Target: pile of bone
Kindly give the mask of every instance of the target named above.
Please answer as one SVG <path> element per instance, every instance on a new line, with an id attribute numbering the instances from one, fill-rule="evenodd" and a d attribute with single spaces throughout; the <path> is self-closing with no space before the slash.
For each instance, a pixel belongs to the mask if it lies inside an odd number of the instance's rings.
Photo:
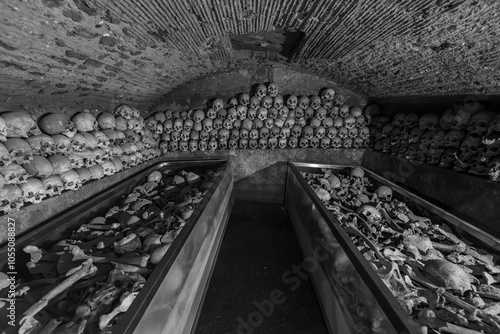
<path id="1" fill-rule="evenodd" d="M 368 124 L 370 119 L 359 107 L 346 105 L 344 96 L 336 93 L 332 88 L 326 88 L 317 96 L 302 96 L 288 95 L 285 100 L 278 92 L 278 86 L 271 82 L 267 87 L 262 84 L 258 85 L 253 96 L 244 93 L 230 99 L 226 105 L 221 98 L 215 99 L 210 107 L 205 110 L 192 110 L 180 112 L 165 111 L 166 120 L 163 124 L 154 118 L 146 119 L 146 127 L 163 129 L 160 145 L 161 152 L 214 151 L 218 149 L 246 149 L 307 148 L 367 148 L 370 135 Z"/>
<path id="2" fill-rule="evenodd" d="M 58 195 L 65 190 L 75 190 L 88 181 L 101 178 L 132 167 L 162 154 L 158 147 L 159 135 L 144 127 L 144 123 L 137 109 L 124 105 L 115 108 L 115 115 L 108 112 L 101 112 L 95 116 L 88 111 L 76 113 L 71 119 L 64 114 L 50 113 L 42 115 L 38 120 L 34 120 L 27 112 L 4 112 L 0 116 L 0 212 L 8 213 L 18 210 L 26 203 L 40 203 L 44 198 Z"/>
<path id="3" fill-rule="evenodd" d="M 439 226 L 426 217 L 417 216 L 404 202 L 394 199 L 392 189 L 386 186 L 373 187 L 361 168 L 354 168 L 346 173 L 334 173 L 328 169 L 316 174 L 302 173 L 305 178 L 314 191 L 336 218 L 354 243 L 407 313 L 411 316 L 413 325 L 426 327 L 430 332 L 443 333 L 500 333 L 500 267 L 497 263 L 498 256 L 490 254 L 486 251 L 472 247 L 470 243 L 459 238 L 444 224 Z M 368 328 L 375 330 L 383 324 L 382 310 L 377 310 L 377 303 L 369 305 L 355 305 L 356 312 L 368 322 Z M 343 287 L 345 293 L 353 296 L 362 294 L 361 287 L 352 277 L 338 277 L 346 274 L 332 267 L 331 274 Z M 329 240 L 333 248 L 339 246 L 328 228 L 321 228 L 320 240 Z"/>
<path id="4" fill-rule="evenodd" d="M 455 110 L 449 109 L 441 117 L 433 113 L 427 113 L 421 117 L 413 113 L 406 114 L 402 113 L 397 114 L 391 119 L 386 116 L 374 117 L 372 130 L 374 149 L 386 153 L 413 161 L 416 161 L 445 168 L 451 168 L 456 171 L 465 171 L 478 175 L 489 175 L 491 180 L 500 181 L 500 114 L 491 111 L 476 109 L 476 112 L 466 106 L 461 106 Z"/>
<path id="5" fill-rule="evenodd" d="M 15 284 L 16 311 L 18 315 L 19 333 L 106 333 L 116 322 L 116 317 L 127 310 L 151 273 L 163 257 L 184 225 L 189 223 L 194 209 L 202 200 L 218 172 L 210 169 L 187 171 L 183 169 L 178 171 L 154 171 L 124 199 L 122 199 L 103 216 L 95 217 L 72 232 L 71 237 L 60 241 L 45 249 L 33 245 L 25 246 L 24 251 L 30 255 L 30 261 L 26 264 L 32 277 L 19 277 Z M 4 273 L 0 274 L 0 300 L 6 300 L 9 284 Z M 179 288 L 185 274 L 184 268 L 178 267 L 179 282 L 171 282 L 172 292 Z M 1 301 L 0 313 L 5 316 L 7 305 Z"/>

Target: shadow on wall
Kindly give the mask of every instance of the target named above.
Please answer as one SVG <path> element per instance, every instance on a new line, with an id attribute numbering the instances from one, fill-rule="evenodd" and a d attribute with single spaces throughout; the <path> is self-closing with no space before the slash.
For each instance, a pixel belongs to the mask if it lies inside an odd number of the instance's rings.
<path id="1" fill-rule="evenodd" d="M 346 103 L 350 106 L 359 106 L 362 108 L 366 105 L 367 101 L 366 97 L 338 85 L 334 82 L 318 76 L 298 72 L 282 66 L 256 67 L 251 68 L 243 68 L 235 72 L 221 73 L 205 77 L 174 90 L 165 95 L 160 103 L 154 108 L 152 112 L 161 111 L 168 109 L 175 111 L 181 111 L 196 108 L 206 108 L 208 103 L 216 98 L 220 98 L 226 101 L 242 93 L 246 93 L 253 95 L 256 84 L 273 82 L 277 84 L 279 88 L 279 94 L 285 97 L 291 94 L 299 96 L 302 95 L 318 95 L 320 90 L 326 87 L 333 87 L 337 93 L 342 94 L 346 97 Z"/>

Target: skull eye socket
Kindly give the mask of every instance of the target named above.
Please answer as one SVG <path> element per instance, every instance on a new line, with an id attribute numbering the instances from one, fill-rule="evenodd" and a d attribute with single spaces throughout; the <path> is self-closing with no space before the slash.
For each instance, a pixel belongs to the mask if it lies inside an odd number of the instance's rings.
<path id="1" fill-rule="evenodd" d="M 28 192 L 26 197 L 29 198 L 30 198 L 34 197 L 34 193 L 32 192 Z"/>
<path id="2" fill-rule="evenodd" d="M 46 190 L 49 190 L 53 188 L 53 186 L 49 184 L 49 185 L 46 186 Z"/>
<path id="3" fill-rule="evenodd" d="M 2 200 L 1 205 L 2 206 L 7 206 L 9 203 L 10 202 L 6 200 Z"/>
<path id="4" fill-rule="evenodd" d="M 68 187 L 69 186 L 73 186 L 74 182 L 72 181 L 66 183 Z"/>

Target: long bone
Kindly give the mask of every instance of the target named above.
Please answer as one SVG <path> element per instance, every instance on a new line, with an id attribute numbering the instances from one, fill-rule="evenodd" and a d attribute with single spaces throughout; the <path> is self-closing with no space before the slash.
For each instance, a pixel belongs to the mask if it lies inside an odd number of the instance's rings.
<path id="1" fill-rule="evenodd" d="M 482 319 L 488 324 L 497 328 L 500 330 L 500 317 L 490 315 L 479 309 L 471 305 L 450 293 L 446 291 L 443 291 L 442 294 L 446 299 L 457 306 L 474 315 L 476 315 Z M 413 271 L 408 269 L 409 268 L 405 266 L 401 266 L 401 270 L 412 280 L 429 289 L 435 290 L 439 289 L 439 287 L 430 282 L 425 278 L 418 275 Z"/>
<path id="2" fill-rule="evenodd" d="M 134 300 L 138 293 L 139 292 L 126 292 L 121 296 L 120 300 L 120 304 L 113 309 L 109 314 L 101 315 L 99 321 L 99 327 L 101 330 L 104 329 L 115 316 L 121 313 L 126 312 Z"/>
<path id="3" fill-rule="evenodd" d="M 72 286 L 76 282 L 97 272 L 97 267 L 94 266 L 91 259 L 84 262 L 78 267 L 71 270 L 66 273 L 67 278 L 42 297 L 39 301 L 34 304 L 25 311 L 20 321 L 21 328 L 19 330 L 19 334 L 25 334 L 32 328 L 35 315 L 36 315 L 48 305 L 49 301 L 53 299 Z"/>

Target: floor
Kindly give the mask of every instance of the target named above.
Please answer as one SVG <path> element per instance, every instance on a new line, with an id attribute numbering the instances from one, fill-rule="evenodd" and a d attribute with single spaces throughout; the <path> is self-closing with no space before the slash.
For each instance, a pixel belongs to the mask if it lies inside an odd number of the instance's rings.
<path id="1" fill-rule="evenodd" d="M 242 334 L 273 333 L 286 333 L 317 334 L 328 333 L 311 283 L 306 274 L 299 269 L 303 259 L 290 222 L 284 209 L 278 204 L 265 203 L 242 200 L 236 200 L 229 221 L 198 322 L 195 334 L 232 333 Z"/>

